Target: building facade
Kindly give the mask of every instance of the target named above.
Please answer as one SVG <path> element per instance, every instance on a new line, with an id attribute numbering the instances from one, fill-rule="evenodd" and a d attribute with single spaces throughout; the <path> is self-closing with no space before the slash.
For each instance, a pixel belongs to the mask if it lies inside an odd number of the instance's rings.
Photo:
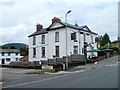
<path id="1" fill-rule="evenodd" d="M 112 45 L 120 47 L 120 40 L 119 39 L 114 41 L 113 40 Z"/>
<path id="2" fill-rule="evenodd" d="M 43 28 L 43 26 L 39 24 L 35 26 L 37 30 L 34 33 L 29 36 L 29 61 L 35 61 L 46 60 L 56 58 L 61 58 L 67 55 L 69 56 L 73 54 L 83 54 L 84 56 L 84 44 L 86 43 L 90 45 L 88 47 L 87 45 L 87 50 L 94 49 L 92 48 L 97 49 L 95 39 L 97 36 L 97 34 L 91 31 L 86 25 L 84 26 L 78 26 L 77 24 L 73 25 L 68 23 L 62 22 L 58 17 L 57 19 L 56 17 L 52 19 L 52 24 L 47 28 Z M 93 55 L 97 57 L 97 53 L 89 53 L 91 52 L 87 53 L 87 57 L 92 57 Z M 67 45 L 66 43 L 67 41 Z"/>
<path id="3" fill-rule="evenodd" d="M 22 56 L 21 57 L 20 53 L 18 49 L 0 49 L 0 64 L 7 64 L 7 66 L 10 62 L 15 61 L 19 61 L 19 60 Z"/>

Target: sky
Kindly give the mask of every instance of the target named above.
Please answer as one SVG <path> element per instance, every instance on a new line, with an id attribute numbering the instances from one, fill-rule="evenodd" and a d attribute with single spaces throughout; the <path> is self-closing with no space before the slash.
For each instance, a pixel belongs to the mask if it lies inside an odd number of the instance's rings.
<path id="1" fill-rule="evenodd" d="M 63 21 L 65 21 L 65 15 L 68 10 L 71 10 L 71 14 L 70 12 L 67 18 L 68 22 L 69 23 L 73 24 L 77 23 L 79 26 L 86 25 L 90 28 L 91 31 L 98 33 L 98 35 L 103 35 L 107 32 L 110 37 L 110 40 L 113 41 L 117 39 L 118 33 L 118 1 L 116 0 L 1 0 L 0 3 L 0 45 L 2 45 L 8 43 L 23 43 L 28 44 L 28 36 L 34 32 L 36 31 L 36 25 L 37 23 L 42 24 L 44 28 L 48 27 L 51 23 L 51 19 L 54 17 L 58 17 L 59 18 Z"/>

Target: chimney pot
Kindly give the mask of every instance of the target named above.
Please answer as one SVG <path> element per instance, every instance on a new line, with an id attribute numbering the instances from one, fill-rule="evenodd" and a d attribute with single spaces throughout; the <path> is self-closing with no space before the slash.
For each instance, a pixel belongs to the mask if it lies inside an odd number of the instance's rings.
<path id="1" fill-rule="evenodd" d="M 38 31 L 43 29 L 43 25 L 39 24 L 36 25 L 36 30 Z"/>
<path id="2" fill-rule="evenodd" d="M 78 27 L 78 24 L 76 22 L 75 25 L 76 26 Z"/>
<path id="3" fill-rule="evenodd" d="M 52 19 L 52 23 L 56 21 L 62 21 L 57 17 L 55 17 Z"/>

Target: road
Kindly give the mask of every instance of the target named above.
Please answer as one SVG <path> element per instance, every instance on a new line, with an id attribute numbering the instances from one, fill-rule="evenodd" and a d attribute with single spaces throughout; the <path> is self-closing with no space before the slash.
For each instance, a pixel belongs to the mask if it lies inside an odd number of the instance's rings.
<path id="1" fill-rule="evenodd" d="M 87 68 L 82 71 L 77 69 L 76 71 L 69 71 L 69 73 L 57 74 L 53 74 L 35 75 L 31 74 L 31 75 L 22 74 L 16 75 L 18 74 L 12 76 L 9 72 L 9 74 L 3 73 L 3 78 L 6 79 L 6 83 L 3 83 L 3 88 L 118 88 L 118 56 L 113 56 L 115 57 L 110 58 L 100 61 L 96 64 L 92 64 L 85 66 Z M 7 76 L 10 76 L 15 79 L 12 80 L 10 77 L 9 78 Z"/>

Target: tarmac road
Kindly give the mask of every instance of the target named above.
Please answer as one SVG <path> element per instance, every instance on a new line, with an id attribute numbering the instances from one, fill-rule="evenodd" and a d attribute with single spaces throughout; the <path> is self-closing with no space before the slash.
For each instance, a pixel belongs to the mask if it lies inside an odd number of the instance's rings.
<path id="1" fill-rule="evenodd" d="M 91 64 L 84 66 L 82 66 L 82 68 L 84 67 L 85 69 L 80 70 L 81 66 L 77 67 L 72 70 L 72 69 L 68 71 L 62 73 L 50 74 L 30 74 L 30 75 L 23 73 L 16 74 L 11 73 L 3 72 L 3 78 L 5 81 L 5 83 L 3 83 L 3 88 L 118 88 L 118 56 L 114 56 L 114 57 L 109 58 L 101 61 L 96 64 Z"/>

